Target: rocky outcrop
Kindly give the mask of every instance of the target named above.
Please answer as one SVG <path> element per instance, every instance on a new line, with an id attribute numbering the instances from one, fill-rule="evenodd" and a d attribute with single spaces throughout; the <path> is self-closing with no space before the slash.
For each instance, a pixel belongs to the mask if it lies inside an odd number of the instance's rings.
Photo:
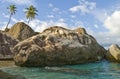
<path id="1" fill-rule="evenodd" d="M 17 40 L 2 32 L 0 32 L 0 59 L 8 59 L 13 57 L 13 48 L 18 42 L 18 40 Z"/>
<path id="2" fill-rule="evenodd" d="M 14 55 L 15 64 L 19 66 L 54 66 L 58 65 L 75 64 L 84 63 L 88 62 L 92 62 L 101 60 L 104 56 L 104 54 L 103 53 L 107 52 L 106 51 L 103 47 L 99 45 L 95 39 L 90 35 L 86 33 L 85 29 L 81 28 L 76 29 L 74 30 L 70 30 L 62 27 L 54 26 L 55 27 L 51 27 L 45 30 L 41 33 L 37 35 L 27 39 L 23 41 L 18 43 L 14 48 L 15 57 Z"/>
<path id="3" fill-rule="evenodd" d="M 4 72 L 0 70 L 0 79 L 25 79 L 25 77 L 19 76 L 15 76 L 8 73 Z"/>
<path id="4" fill-rule="evenodd" d="M 14 25 L 13 26 L 7 33 L 8 34 L 11 36 L 12 36 L 16 39 L 20 40 L 21 41 L 30 37 L 36 34 L 32 29 L 31 27 L 30 27 L 26 24 L 22 22 L 19 22 Z"/>
<path id="5" fill-rule="evenodd" d="M 80 34 L 87 34 L 86 30 L 83 28 L 79 28 L 75 29 L 75 33 L 76 32 Z"/>
<path id="6" fill-rule="evenodd" d="M 107 53 L 105 55 L 107 60 L 115 62 L 119 62 L 120 64 L 120 47 L 118 45 L 114 44 L 110 46 Z"/>

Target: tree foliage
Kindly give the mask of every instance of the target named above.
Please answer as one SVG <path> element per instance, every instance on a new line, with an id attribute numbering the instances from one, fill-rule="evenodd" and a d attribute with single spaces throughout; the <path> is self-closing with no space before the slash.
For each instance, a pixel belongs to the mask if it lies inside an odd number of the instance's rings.
<path id="1" fill-rule="evenodd" d="M 26 14 L 26 18 L 28 19 L 28 23 L 35 18 L 36 15 L 39 15 L 37 14 L 38 10 L 32 5 L 28 7 L 28 9 L 27 7 L 25 12 Z"/>
<path id="2" fill-rule="evenodd" d="M 7 24 L 5 30 L 8 29 L 8 26 L 11 20 L 12 15 L 14 15 L 15 14 L 17 10 L 16 11 L 17 7 L 14 5 L 8 5 L 10 6 L 6 8 L 9 10 L 10 16 Z"/>

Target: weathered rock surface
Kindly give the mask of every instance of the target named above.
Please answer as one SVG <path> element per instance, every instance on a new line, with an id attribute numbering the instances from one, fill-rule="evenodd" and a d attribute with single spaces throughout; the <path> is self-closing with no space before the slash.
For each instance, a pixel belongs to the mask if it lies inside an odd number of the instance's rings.
<path id="1" fill-rule="evenodd" d="M 7 59 L 8 57 L 8 59 L 13 57 L 13 48 L 18 42 L 18 40 L 17 40 L 2 32 L 0 32 L 0 59 Z"/>
<path id="2" fill-rule="evenodd" d="M 25 79 L 25 77 L 19 76 L 15 76 L 8 73 L 4 72 L 0 70 L 0 79 Z"/>
<path id="3" fill-rule="evenodd" d="M 110 61 L 116 62 L 120 62 L 120 47 L 118 45 L 114 44 L 110 46 L 106 54 L 104 55 L 106 55 L 106 59 L 108 59 Z"/>
<path id="4" fill-rule="evenodd" d="M 30 37 L 36 34 L 32 29 L 32 28 L 28 26 L 28 25 L 23 22 L 19 22 L 14 25 L 13 26 L 7 33 L 8 34 L 11 36 L 12 36 L 17 39 L 21 41 Z"/>
<path id="5" fill-rule="evenodd" d="M 58 65 L 75 64 L 84 63 L 88 62 L 92 62 L 101 60 L 104 56 L 104 54 L 106 51 L 103 47 L 99 45 L 95 39 L 90 35 L 86 33 L 85 29 L 81 28 L 76 29 L 74 30 L 70 30 L 62 27 L 54 26 L 55 27 L 51 27 L 45 30 L 41 33 L 37 35 L 27 39 L 23 41 L 18 43 L 14 48 L 15 57 L 14 55 L 15 64 L 21 66 L 54 66 Z"/>

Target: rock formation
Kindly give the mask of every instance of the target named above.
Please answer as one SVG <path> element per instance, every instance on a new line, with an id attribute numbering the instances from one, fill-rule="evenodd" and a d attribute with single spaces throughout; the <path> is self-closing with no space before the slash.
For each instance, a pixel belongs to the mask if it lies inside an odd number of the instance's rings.
<path id="1" fill-rule="evenodd" d="M 14 25 L 13 26 L 7 33 L 8 34 L 11 36 L 12 36 L 17 39 L 21 41 L 30 37 L 36 34 L 32 29 L 31 27 L 30 27 L 26 24 L 22 22 L 19 22 Z"/>
<path id="2" fill-rule="evenodd" d="M 120 47 L 118 45 L 114 44 L 110 46 L 107 53 L 104 55 L 106 55 L 106 59 L 110 61 L 117 62 L 119 62 L 120 64 Z"/>
<path id="3" fill-rule="evenodd" d="M 104 56 L 104 54 L 106 51 L 103 47 L 99 45 L 95 39 L 90 35 L 86 33 L 85 29 L 81 28 L 75 29 L 76 30 L 71 30 L 61 27 L 55 26 L 44 30 L 43 32 L 39 34 L 29 38 L 23 41 L 18 43 L 14 48 L 15 57 L 14 55 L 15 64 L 21 66 L 53 66 L 60 65 L 73 64 L 77 64 L 89 62 L 93 62 L 101 60 Z"/>
<path id="4" fill-rule="evenodd" d="M 0 59 L 2 59 L 11 58 L 13 55 L 12 56 L 13 52 L 13 48 L 18 42 L 18 40 L 17 40 L 2 32 L 0 32 Z"/>

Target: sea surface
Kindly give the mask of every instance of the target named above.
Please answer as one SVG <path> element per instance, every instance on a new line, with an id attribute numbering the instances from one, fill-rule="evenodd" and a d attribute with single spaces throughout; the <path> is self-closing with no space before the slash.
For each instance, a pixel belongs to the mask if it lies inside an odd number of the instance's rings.
<path id="1" fill-rule="evenodd" d="M 112 63 L 104 60 L 104 61 L 97 62 L 93 63 L 82 64 L 76 65 L 70 65 L 59 67 L 34 67 L 30 68 L 24 67 L 16 67 L 18 66 L 8 67 L 2 68 L 3 71 L 10 73 L 14 75 L 21 75 L 27 78 L 28 79 L 120 79 L 120 64 L 116 63 Z"/>

